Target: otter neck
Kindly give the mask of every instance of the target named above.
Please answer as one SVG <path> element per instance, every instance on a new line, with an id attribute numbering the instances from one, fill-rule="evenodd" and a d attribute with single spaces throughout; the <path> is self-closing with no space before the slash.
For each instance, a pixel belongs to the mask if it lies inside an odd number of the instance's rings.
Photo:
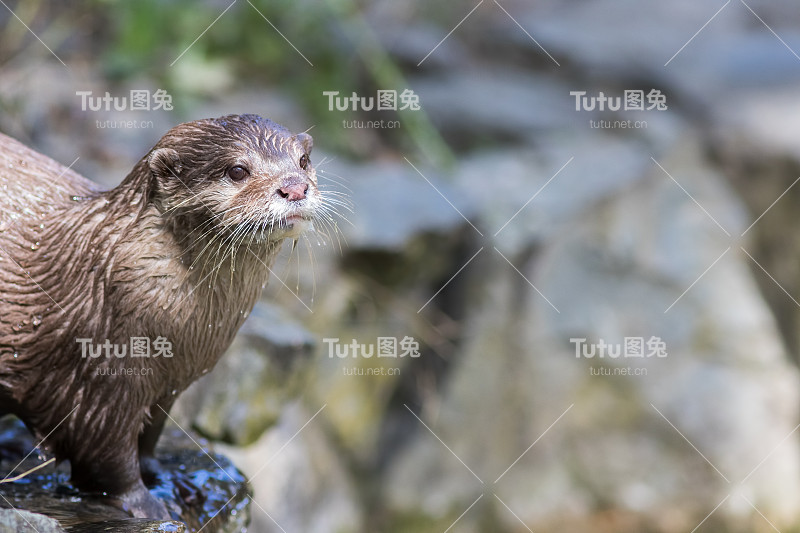
<path id="1" fill-rule="evenodd" d="M 114 203 L 119 202 L 126 202 L 130 204 L 137 200 L 141 205 L 145 205 L 151 189 L 152 182 L 148 168 L 146 158 L 142 158 L 134 167 L 118 186 L 100 194 L 106 201 Z"/>
<path id="2" fill-rule="evenodd" d="M 95 209 L 111 213 L 126 213 L 123 230 L 118 227 L 116 241 L 107 240 L 97 247 L 105 249 L 114 260 L 112 283 L 118 293 L 129 289 L 137 304 L 156 311 L 146 329 L 173 342 L 175 351 L 193 362 L 185 368 L 171 370 L 176 387 L 197 378 L 192 372 L 212 367 L 253 307 L 268 279 L 270 268 L 283 242 L 246 243 L 231 247 L 228 236 L 217 233 L 209 222 L 209 231 L 194 231 L 204 223 L 192 219 L 192 214 L 164 210 L 153 202 L 146 163 L 140 162 L 119 186 L 92 199 Z"/>

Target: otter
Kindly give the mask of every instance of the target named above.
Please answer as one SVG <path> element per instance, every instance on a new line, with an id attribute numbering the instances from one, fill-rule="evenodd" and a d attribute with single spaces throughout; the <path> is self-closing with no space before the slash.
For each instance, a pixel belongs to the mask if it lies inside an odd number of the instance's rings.
<path id="1" fill-rule="evenodd" d="M 314 140 L 306 133 L 293 134 L 281 125 L 255 115 L 232 115 L 180 124 L 168 131 L 117 187 L 105 192 L 79 174 L 3 135 L 0 139 L 0 413 L 17 415 L 58 460 L 70 460 L 72 483 L 81 490 L 108 495 L 135 517 L 170 519 L 166 506 L 149 492 L 144 481 L 159 474 L 154 448 L 176 396 L 215 365 L 252 309 L 268 279 L 272 263 L 286 238 L 295 240 L 311 227 L 323 204 L 310 156 Z"/>

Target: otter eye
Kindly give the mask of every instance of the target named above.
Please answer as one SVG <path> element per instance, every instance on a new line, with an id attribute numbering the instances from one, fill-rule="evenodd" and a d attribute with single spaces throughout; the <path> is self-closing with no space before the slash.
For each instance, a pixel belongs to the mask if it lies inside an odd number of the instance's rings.
<path id="1" fill-rule="evenodd" d="M 228 177 L 234 181 L 239 181 L 247 177 L 249 173 L 244 167 L 237 165 L 229 169 L 227 173 Z"/>
<path id="2" fill-rule="evenodd" d="M 303 154 L 300 159 L 299 162 L 300 167 L 305 170 L 307 169 L 309 162 L 309 157 L 307 154 Z"/>

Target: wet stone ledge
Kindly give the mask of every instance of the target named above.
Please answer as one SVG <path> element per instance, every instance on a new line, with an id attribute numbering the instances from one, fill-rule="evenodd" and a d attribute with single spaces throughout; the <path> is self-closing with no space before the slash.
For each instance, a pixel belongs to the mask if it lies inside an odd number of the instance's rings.
<path id="1" fill-rule="evenodd" d="M 127 513 L 104 498 L 80 492 L 69 483 L 69 463 L 56 466 L 52 463 L 13 482 L 0 483 L 0 533 L 29 531 L 33 533 L 93 533 L 106 532 L 141 533 L 187 533 L 200 530 L 211 533 L 245 532 L 250 519 L 249 506 L 252 495 L 246 479 L 227 458 L 209 450 L 201 439 L 193 437 L 203 448 L 178 429 L 168 427 L 162 435 L 156 454 L 168 476 L 179 475 L 201 489 L 206 497 L 202 503 L 189 505 L 181 498 L 171 478 L 161 480 L 149 490 L 165 503 L 173 517 L 173 521 L 159 521 L 131 518 Z M 14 469 L 35 444 L 25 427 L 14 417 L 0 419 L 0 480 L 13 469 L 13 476 L 32 470 L 47 459 L 41 454 L 33 453 Z"/>

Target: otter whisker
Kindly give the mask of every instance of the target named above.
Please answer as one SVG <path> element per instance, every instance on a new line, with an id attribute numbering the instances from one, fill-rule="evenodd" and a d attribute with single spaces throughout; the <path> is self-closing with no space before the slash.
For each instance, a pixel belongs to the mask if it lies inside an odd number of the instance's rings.
<path id="1" fill-rule="evenodd" d="M 341 181 L 338 179 L 325 175 L 325 173 L 318 173 L 318 177 L 323 180 L 326 180 L 330 182 L 334 185 L 341 187 L 351 193 L 352 195 L 353 191 L 346 183 Z"/>
<path id="2" fill-rule="evenodd" d="M 313 251 L 308 234 L 303 235 L 308 252 L 312 278 L 312 292 L 311 301 L 313 305 L 316 294 L 316 266 L 314 258 Z M 299 268 L 299 261 L 298 266 Z M 299 270 L 298 275 L 299 277 Z"/>
<path id="3" fill-rule="evenodd" d="M 225 215 L 231 212 L 236 210 L 245 208 L 247 206 L 241 205 L 237 205 L 228 208 L 221 212 L 219 214 L 217 217 L 210 218 L 195 228 L 184 237 L 182 241 L 183 243 L 187 239 L 193 234 L 197 231 L 202 229 L 217 222 L 218 217 L 220 219 Z M 189 247 L 197 243 L 199 239 L 195 239 L 195 242 L 190 243 Z"/>

